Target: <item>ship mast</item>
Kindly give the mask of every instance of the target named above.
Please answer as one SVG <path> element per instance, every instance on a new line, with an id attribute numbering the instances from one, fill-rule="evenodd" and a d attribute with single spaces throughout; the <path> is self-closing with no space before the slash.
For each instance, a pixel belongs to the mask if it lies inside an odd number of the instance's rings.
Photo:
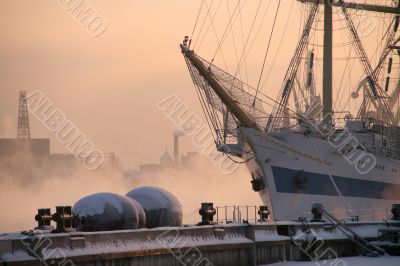
<path id="1" fill-rule="evenodd" d="M 218 77 L 218 73 L 213 73 L 212 68 L 212 63 L 203 60 L 195 54 L 193 50 L 190 50 L 190 41 L 187 35 L 184 41 L 181 45 L 181 50 L 184 55 L 196 86 L 203 88 L 206 93 L 210 88 L 226 107 L 226 111 L 230 113 L 235 121 L 240 126 L 254 129 L 261 131 L 279 128 L 279 124 L 282 118 L 288 110 L 287 103 L 291 88 L 295 79 L 302 56 L 312 28 L 319 5 L 324 5 L 324 33 L 323 64 L 323 112 L 325 125 L 329 127 L 333 126 L 333 45 L 333 7 L 341 7 L 346 16 L 346 20 L 349 25 L 352 36 L 356 44 L 356 49 L 365 72 L 370 80 L 370 87 L 384 108 L 388 108 L 384 98 L 386 95 L 377 83 L 374 72 L 371 66 L 353 23 L 346 12 L 346 9 L 352 9 L 376 12 L 390 13 L 400 15 L 400 6 L 394 7 L 378 5 L 364 4 L 357 4 L 342 0 L 296 0 L 303 4 L 311 3 L 314 5 L 306 24 L 284 80 L 281 91 L 281 98 L 280 102 L 275 102 L 273 112 L 269 117 L 265 125 L 258 124 L 257 117 L 252 117 L 251 112 L 254 108 L 241 103 L 241 99 L 236 98 L 235 94 L 229 91 L 225 83 L 228 82 L 224 77 Z M 391 122 L 393 116 L 391 112 L 386 112 L 386 120 Z M 233 81 L 237 78 L 229 76 Z M 234 87 L 233 83 L 229 86 Z M 220 110 L 216 108 L 218 111 L 225 112 Z M 250 107 L 250 111 L 246 108 Z"/>
<path id="2" fill-rule="evenodd" d="M 323 108 L 324 121 L 326 125 L 332 125 L 332 111 L 332 104 L 333 86 L 332 88 L 333 62 L 332 58 L 333 44 L 332 42 L 333 38 L 333 7 L 341 7 L 344 9 L 353 9 L 374 12 L 393 14 L 400 15 L 400 3 L 395 7 L 369 4 L 353 3 L 348 1 L 338 0 L 297 0 L 300 2 L 305 3 L 324 4 L 324 39 L 323 62 Z"/>
<path id="3" fill-rule="evenodd" d="M 332 57 L 333 46 L 332 41 L 333 37 L 332 8 L 332 0 L 324 0 L 324 39 L 323 62 L 323 110 L 324 120 L 325 124 L 331 126 L 332 124 L 332 96 L 333 92 L 332 87 L 332 73 L 333 75 L 332 66 L 333 66 Z"/>
<path id="4" fill-rule="evenodd" d="M 344 6 L 348 9 L 354 9 L 366 11 L 377 12 L 391 14 L 395 14 L 399 15 L 400 11 L 399 7 L 395 7 L 379 5 L 370 4 L 356 3 L 352 3 L 348 1 L 339 0 L 333 1 L 334 0 L 329 0 L 330 3 L 331 1 L 331 8 L 332 6 L 336 7 L 340 7 Z M 314 3 L 314 5 L 317 1 L 319 4 L 326 4 L 326 0 L 296 0 L 302 3 Z"/>

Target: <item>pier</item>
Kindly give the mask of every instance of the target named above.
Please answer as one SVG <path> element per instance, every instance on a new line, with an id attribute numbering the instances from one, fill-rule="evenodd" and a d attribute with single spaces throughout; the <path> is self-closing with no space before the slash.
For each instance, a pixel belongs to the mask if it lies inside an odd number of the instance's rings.
<path id="1" fill-rule="evenodd" d="M 146 266 L 169 265 L 262 265 L 285 261 L 305 261 L 352 256 L 358 256 L 357 247 L 336 227 L 330 224 L 318 223 L 285 222 L 285 223 L 229 224 L 221 224 L 202 226 L 165 227 L 161 228 L 100 232 L 74 232 L 54 234 L 44 231 L 28 231 L 20 233 L 5 234 L 0 237 L 0 266 L 45 265 L 81 266 L 98 265 L 141 265 Z M 382 222 L 349 222 L 345 224 L 359 235 L 370 241 L 377 241 L 379 237 L 379 231 L 396 229 L 400 228 L 400 222 L 392 221 Z"/>

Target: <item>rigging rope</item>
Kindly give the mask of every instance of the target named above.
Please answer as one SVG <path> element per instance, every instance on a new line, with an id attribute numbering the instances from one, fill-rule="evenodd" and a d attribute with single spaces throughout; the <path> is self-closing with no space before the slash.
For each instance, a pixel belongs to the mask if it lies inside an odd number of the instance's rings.
<path id="1" fill-rule="evenodd" d="M 394 119 L 393 115 L 389 109 L 386 100 L 383 98 L 387 95 L 382 89 L 377 81 L 377 77 L 371 65 L 366 52 L 362 44 L 354 24 L 348 12 L 347 11 L 346 7 L 342 6 L 341 8 L 344 15 L 351 34 L 355 42 L 355 47 L 358 54 L 360 58 L 361 64 L 363 67 L 365 72 L 368 76 L 371 92 L 378 100 L 379 104 L 382 108 L 382 114 L 384 120 L 389 121 L 390 124 L 394 124 Z M 362 109 L 360 109 L 359 116 L 361 118 L 363 114 L 361 113 Z"/>
<path id="2" fill-rule="evenodd" d="M 267 130 L 273 129 L 279 127 L 280 120 L 279 117 L 284 117 L 284 112 L 288 110 L 287 105 L 289 96 L 294 83 L 295 77 L 301 61 L 301 57 L 308 41 L 310 36 L 310 32 L 316 16 L 319 6 L 319 3 L 313 4 L 309 17 L 306 23 L 301 37 L 295 52 L 285 76 L 280 93 L 281 100 L 279 105 L 275 106 L 271 117 L 275 120 L 270 122 L 269 122 L 266 129 Z"/>
<path id="3" fill-rule="evenodd" d="M 242 47 L 243 51 L 245 49 L 244 46 L 244 38 L 243 25 L 242 16 L 242 12 L 239 13 L 240 17 L 240 22 L 241 38 Z M 247 60 L 246 62 L 245 60 L 244 64 L 246 80 L 246 83 L 249 83 L 248 76 Z M 239 65 L 239 62 L 238 63 Z"/>
<path id="4" fill-rule="evenodd" d="M 380 74 L 381 64 L 383 64 L 383 60 L 388 55 L 385 55 L 385 51 L 382 51 L 380 58 L 381 62 L 379 62 L 373 72 L 376 77 Z M 373 53 L 371 58 L 373 59 L 374 57 L 378 56 L 379 48 L 381 45 L 382 47 L 385 38 L 382 38 Z M 386 39 L 386 45 L 383 47 L 387 47 L 392 41 L 390 39 L 394 38 L 390 35 L 394 34 L 392 32 Z M 349 97 L 346 102 L 343 106 L 342 113 L 350 103 L 352 97 Z M 363 74 L 357 81 L 356 84 L 360 84 L 365 77 Z M 366 109 L 365 104 L 367 103 L 363 103 L 361 107 L 359 113 L 363 112 L 361 111 Z M 355 61 L 353 61 L 350 69 L 354 68 Z M 340 102 L 342 102 L 344 95 L 343 93 L 341 96 Z M 351 82 L 350 77 L 350 70 L 348 80 L 349 84 Z"/>
<path id="5" fill-rule="evenodd" d="M 243 51 L 239 61 L 239 63 L 235 72 L 234 77 L 236 78 L 238 71 L 240 71 L 243 58 L 244 54 L 245 55 L 248 42 L 252 33 L 253 28 L 255 24 L 256 19 L 258 16 L 259 11 L 262 3 L 262 0 L 260 0 L 257 8 L 255 16 L 252 22 L 248 36 L 246 40 L 246 42 L 243 48 Z"/>
<path id="6" fill-rule="evenodd" d="M 324 164 L 325 169 L 330 179 L 330 180 L 334 187 L 338 195 L 346 209 L 353 217 L 355 216 L 349 205 L 343 196 L 332 175 L 328 167 Z M 319 150 L 315 145 L 311 138 L 309 138 L 310 141 L 313 147 L 313 148 L 318 155 L 319 157 L 323 159 Z"/>
<path id="7" fill-rule="evenodd" d="M 235 56 L 237 64 L 239 63 L 238 52 L 236 44 L 236 42 L 233 27 L 232 23 L 231 22 L 230 29 L 231 27 L 231 32 L 233 43 L 235 54 Z M 229 0 L 226 0 L 228 12 L 229 16 L 231 16 L 229 5 Z M 241 10 L 244 4 L 239 7 L 238 16 L 241 18 Z M 246 1 L 247 0 L 243 1 L 246 2 Z M 241 21 L 241 19 L 239 20 Z M 239 1 L 240 3 L 240 0 Z M 241 78 L 241 75 L 240 76 Z"/>
<path id="8" fill-rule="evenodd" d="M 238 67 L 239 71 L 242 67 L 242 64 L 246 62 L 247 58 L 249 55 L 255 42 L 265 20 L 267 12 L 268 12 L 270 5 L 272 1 L 270 0 L 266 9 L 263 15 L 262 19 L 258 28 L 253 39 L 247 52 L 244 50 L 243 52 L 245 53 L 241 56 L 244 58 L 241 59 L 243 59 L 240 65 L 238 65 Z M 248 37 L 249 39 L 250 37 L 250 33 Z M 246 42 L 246 46 L 247 48 L 247 44 Z M 236 78 L 236 73 L 235 76 Z M 244 57 L 243 56 L 244 54 Z"/>
<path id="9" fill-rule="evenodd" d="M 199 18 L 203 7 L 204 3 L 205 0 L 202 0 L 201 3 L 196 19 L 192 32 L 190 36 L 190 39 L 188 47 L 190 48 L 191 43 L 191 39 L 193 36 L 198 23 Z"/>
<path id="10" fill-rule="evenodd" d="M 198 34 L 196 38 L 195 37 L 195 42 L 193 48 L 194 50 L 196 46 L 199 39 L 200 39 L 202 31 L 203 31 L 205 24 L 207 20 L 207 16 L 208 15 L 204 16 L 204 18 Z M 214 0 L 212 0 L 210 7 L 212 7 L 214 3 Z M 203 35 L 203 39 L 207 33 L 208 29 L 207 28 L 205 35 Z M 206 1 L 208 0 L 203 0 Z"/>
<path id="11" fill-rule="evenodd" d="M 276 61 L 278 55 L 282 46 L 283 41 L 284 37 L 285 37 L 289 22 L 292 12 L 295 1 L 293 1 L 291 5 L 289 13 L 280 41 L 278 47 L 271 65 L 263 82 L 261 86 L 262 87 L 264 87 L 272 71 L 274 65 Z"/>
<path id="12" fill-rule="evenodd" d="M 352 72 L 352 68 L 354 67 L 355 60 L 351 61 L 352 59 L 356 59 L 351 57 L 354 48 L 353 45 L 354 42 L 349 42 L 348 45 L 349 45 L 349 49 L 348 53 L 346 57 L 347 58 L 345 66 L 341 76 L 342 76 L 340 82 L 338 90 L 334 102 L 334 106 L 333 110 L 336 110 L 337 105 L 342 102 L 344 94 L 345 93 L 341 93 L 343 87 L 343 84 L 345 80 L 345 73 L 349 73 Z M 345 84 L 346 84 L 350 83 L 349 76 L 347 77 Z M 340 34 L 341 33 L 342 40 L 344 39 L 343 37 L 343 33 L 341 30 Z M 344 20 L 341 20 L 340 23 L 343 24 L 345 23 Z M 336 9 L 336 15 L 339 15 L 339 13 Z M 340 101 L 339 100 L 339 96 L 341 96 Z M 345 107 L 342 108 L 345 109 Z"/>
<path id="13" fill-rule="evenodd" d="M 279 0 L 277 8 L 275 15 L 273 24 L 270 35 L 266 51 L 264 58 L 260 75 L 257 86 L 256 91 L 254 98 L 253 105 L 255 105 L 255 101 L 257 97 L 259 91 L 260 85 L 264 70 L 267 57 L 268 57 L 268 53 L 269 51 L 272 38 L 275 28 L 277 17 L 278 16 L 281 3 L 281 0 Z"/>
<path id="14" fill-rule="evenodd" d="M 213 17 L 212 15 L 211 17 L 210 10 L 208 7 L 208 15 L 210 18 L 210 25 L 211 25 L 215 36 L 218 44 L 217 52 L 219 48 L 219 50 L 221 54 L 223 61 L 224 64 L 226 69 L 228 70 L 228 67 L 225 58 L 221 49 L 220 50 L 221 42 L 218 36 L 214 23 L 214 18 L 217 13 L 218 9 L 216 12 Z M 222 2 L 222 0 L 220 1 L 220 6 Z M 206 6 L 209 7 L 208 6 L 206 1 Z"/>
<path id="15" fill-rule="evenodd" d="M 218 46 L 212 58 L 211 62 L 212 64 L 214 60 L 216 55 L 217 55 L 218 49 L 222 54 L 221 47 L 221 46 L 225 39 L 226 35 L 227 32 L 230 26 L 231 26 L 232 20 L 236 12 L 236 11 L 240 4 L 240 0 L 238 0 L 236 7 L 235 7 L 234 11 L 230 17 L 228 24 L 226 27 L 221 39 L 221 40 L 218 44 Z"/>
<path id="16" fill-rule="evenodd" d="M 201 91 L 197 89 L 195 89 L 198 98 L 201 104 L 202 109 L 204 113 L 205 115 L 206 113 L 206 120 L 208 125 L 210 129 L 216 127 L 215 122 L 214 124 L 211 120 L 213 116 L 211 115 L 211 111 L 209 106 L 206 102 L 205 104 L 204 96 L 201 95 Z M 194 68 L 187 58 L 185 58 L 186 63 L 188 67 L 190 73 L 195 85 L 198 86 L 203 80 L 199 76 L 194 73 L 196 73 Z M 216 133 L 212 133 L 213 138 L 216 143 L 218 137 Z M 213 126 L 210 125 L 212 124 Z"/>
<path id="17" fill-rule="evenodd" d="M 203 37 L 202 37 L 200 42 L 198 48 L 195 49 L 200 50 L 200 48 L 205 39 L 208 34 L 209 31 L 211 27 L 211 22 L 209 22 L 206 31 L 204 32 Z M 208 17 L 210 13 L 211 8 L 214 2 L 214 0 L 210 3 L 212 4 L 208 7 L 207 2 L 206 3 L 207 8 L 207 12 L 204 19 L 204 23 L 206 22 Z M 221 0 L 216 8 L 214 13 L 212 17 L 210 16 L 212 20 L 216 15 L 217 15 L 221 6 L 222 2 L 222 0 Z"/>

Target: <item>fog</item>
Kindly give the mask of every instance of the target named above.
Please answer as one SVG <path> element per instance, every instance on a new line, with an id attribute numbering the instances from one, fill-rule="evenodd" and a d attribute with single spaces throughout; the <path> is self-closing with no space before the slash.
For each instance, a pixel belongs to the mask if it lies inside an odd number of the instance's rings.
<path id="1" fill-rule="evenodd" d="M 38 208 L 52 208 L 53 212 L 56 205 L 72 205 L 82 197 L 99 192 L 111 192 L 124 195 L 132 189 L 142 186 L 158 186 L 166 189 L 175 195 L 183 206 L 184 223 L 194 224 L 200 221 L 200 217 L 197 212 L 201 202 L 214 202 L 217 206 L 232 205 L 259 205 L 261 201 L 258 194 L 251 190 L 250 177 L 246 168 L 241 168 L 230 175 L 223 175 L 218 168 L 211 163 L 206 162 L 191 170 L 168 170 L 160 173 L 144 174 L 140 178 L 124 176 L 121 172 L 109 170 L 94 172 L 79 170 L 64 176 L 48 176 L 42 172 L 42 178 L 38 178 L 41 174 L 37 171 L 35 180 L 22 180 L 14 176 L 1 176 L 2 182 L 0 189 L 0 210 L 1 214 L 0 232 L 8 232 L 32 229 L 37 225 L 34 219 Z"/>
<path id="2" fill-rule="evenodd" d="M 105 152 L 115 152 L 127 168 L 156 159 L 154 154 L 160 154 L 170 138 L 169 132 L 173 132 L 176 128 L 157 108 L 157 103 L 171 95 L 178 95 L 196 114 L 203 114 L 183 58 L 178 46 L 185 36 L 192 32 L 197 12 L 202 1 L 173 0 L 169 1 L 143 1 L 121 0 L 111 2 L 102 0 L 87 1 L 103 17 L 107 20 L 108 26 L 100 36 L 94 37 L 59 3 L 74 1 L 39 0 L 35 1 L 13 0 L 2 0 L 0 4 L 0 86 L 0 123 L 9 128 L 17 123 L 18 95 L 19 90 L 27 90 L 28 94 L 38 89 L 48 98 L 99 148 Z M 304 7 L 295 1 L 283 1 L 276 27 L 276 33 L 271 43 L 271 55 L 279 54 L 274 64 L 272 55 L 268 59 L 267 69 L 271 70 L 268 81 L 261 91 L 274 98 L 278 95 L 281 84 L 299 35 Z M 255 86 L 258 80 L 263 57 L 265 53 L 266 39 L 269 35 L 278 1 L 273 0 L 255 43 L 247 62 L 249 84 Z M 57 142 L 53 135 L 38 121 L 31 116 L 32 137 L 50 137 L 52 141 L 52 152 L 66 152 L 65 147 Z M 198 53 L 210 61 L 218 45 L 211 30 L 206 34 L 201 34 L 207 36 Z M 227 21 L 225 1 L 213 22 L 220 36 L 225 29 Z M 243 11 L 244 31 L 248 33 L 257 5 L 253 3 L 248 3 Z M 225 42 L 224 53 L 231 71 L 236 65 L 230 35 Z M 3 129 L 0 134 L 15 137 L 15 131 Z M 222 56 L 218 54 L 214 63 L 223 67 Z M 278 47 L 283 33 L 286 33 L 279 53 Z M 358 79 L 359 69 L 355 69 L 350 73 Z M 339 83 L 344 73 L 340 72 L 334 82 Z M 267 10 L 268 2 L 264 0 L 262 10 Z M 371 34 L 372 44 L 378 38 Z M 375 51 L 373 45 L 367 49 Z M 256 27 L 262 21 L 259 17 Z M 283 31 L 287 22 L 287 32 Z M 342 70 L 341 65 L 335 69 Z"/>
<path id="3" fill-rule="evenodd" d="M 184 60 L 178 46 L 185 36 L 191 33 L 201 1 L 185 1 L 181 0 L 163 1 L 143 1 L 121 0 L 111 2 L 102 0 L 87 0 L 109 24 L 101 36 L 93 37 L 87 31 L 60 3 L 74 1 L 63 1 L 43 0 L 35 1 L 13 0 L 2 0 L 0 4 L 0 83 L 0 121 L 17 121 L 18 90 L 27 90 L 27 94 L 40 90 L 48 98 L 99 148 L 105 152 L 115 152 L 126 168 L 156 160 L 170 139 L 170 133 L 177 129 L 157 108 L 157 103 L 171 95 L 178 95 L 196 114 L 203 114 Z M 50 137 L 52 141 L 52 152 L 66 152 L 65 147 L 57 142 L 53 135 L 37 119 L 31 118 L 32 137 Z M 264 49 L 256 49 L 249 58 L 248 71 L 255 83 L 259 75 L 260 59 L 264 54 Z M 209 60 L 216 48 L 214 36 L 210 30 L 209 38 L 205 40 L 200 52 Z M 282 29 L 293 1 L 282 1 L 282 13 L 278 25 Z M 248 28 L 252 21 L 250 14 L 254 14 L 256 5 L 250 4 L 243 16 L 244 23 Z M 261 31 L 259 41 L 255 46 L 265 47 L 265 35 L 269 30 L 270 16 Z M 278 61 L 270 76 L 285 73 L 286 64 Z M 222 15 L 215 17 L 216 26 L 226 27 L 226 17 L 221 7 Z M 274 96 L 279 92 L 278 88 L 268 87 L 268 94 Z M 292 17 L 299 17 L 301 9 L 294 5 Z M 297 37 L 298 24 L 294 21 L 290 28 Z M 280 86 L 281 79 L 271 79 L 275 85 Z M 12 130 L 3 134 L 15 136 L 16 132 Z M 216 57 L 216 64 L 222 63 L 221 57 Z M 286 42 L 290 47 L 296 42 Z M 276 48 L 277 44 L 273 42 L 271 48 Z M 277 6 L 274 2 L 271 11 Z M 264 3 L 263 10 L 268 6 Z"/>
<path id="4" fill-rule="evenodd" d="M 107 22 L 107 27 L 101 35 L 94 37 L 60 4 L 67 1 L 41 0 L 34 1 L 18 0 L 1 0 L 0 5 L 0 103 L 0 138 L 15 138 L 17 129 L 18 94 L 20 90 L 26 90 L 28 94 L 39 90 L 77 126 L 97 148 L 105 152 L 112 152 L 117 155 L 125 169 L 136 169 L 140 164 L 157 162 L 166 145 L 171 145 L 172 133 L 178 129 L 170 119 L 157 108 L 157 103 L 172 95 L 176 95 L 189 107 L 189 111 L 204 117 L 178 44 L 192 31 L 198 9 L 202 1 L 185 1 L 181 0 L 159 1 L 120 0 L 116 1 L 87 0 Z M 166 188 L 176 195 L 183 205 L 184 214 L 190 213 L 197 208 L 202 201 L 213 201 L 217 205 L 255 205 L 260 203 L 259 195 L 251 190 L 250 179 L 247 170 L 243 167 L 233 174 L 226 176 L 212 163 L 192 170 L 178 172 L 173 170 L 157 174 L 148 174 L 137 179 L 129 178 L 118 172 L 89 173 L 84 171 L 42 173 L 39 168 L 31 171 L 30 158 L 17 157 L 8 162 L 12 168 L 19 168 L 16 174 L 11 171 L 0 171 L 0 231 L 31 229 L 35 224 L 33 219 L 37 208 L 71 205 L 85 195 L 100 192 L 113 192 L 123 194 L 133 188 L 144 185 L 153 185 Z M 279 94 L 283 78 L 302 29 L 300 21 L 306 10 L 296 1 L 283 1 L 270 49 L 271 55 L 279 54 L 276 61 L 269 55 L 267 62 L 270 77 L 260 91 L 273 98 Z M 263 24 L 260 16 L 257 20 L 260 32 L 254 44 L 255 48 L 247 59 L 248 84 L 255 86 L 258 80 L 266 46 L 278 1 L 263 1 L 262 10 L 270 10 Z M 43 124 L 31 114 L 30 120 L 31 136 L 35 138 L 51 138 L 51 153 L 63 153 L 68 151 Z M 342 84 L 343 71 L 355 80 L 349 79 L 344 95 L 350 94 L 362 73 L 359 67 L 347 72 L 343 65 L 349 62 L 341 61 L 335 68 L 334 84 Z M 218 43 L 210 29 L 202 46 L 196 53 L 211 61 Z M 250 8 L 243 11 L 244 32 L 249 32 L 257 5 L 249 2 Z M 214 21 L 220 36 L 225 31 L 227 21 L 225 4 L 232 1 L 221 1 L 225 16 L 218 14 Z M 232 42 L 229 35 L 224 51 L 231 71 L 236 65 Z M 381 40 L 377 32 L 382 34 L 387 31 L 377 26 L 365 39 L 371 43 Z M 181 145 L 183 151 L 200 151 L 187 139 Z M 216 65 L 223 66 L 222 56 L 218 54 L 214 61 Z M 368 45 L 367 52 L 370 56 L 375 51 L 375 45 Z M 198 217 L 191 218 L 184 222 L 195 222 Z M 336 37 L 337 44 L 347 41 Z M 321 60 L 316 60 L 317 66 L 321 69 Z M 335 51 L 335 56 L 341 57 L 341 53 Z M 338 105 L 338 112 L 345 107 Z M 342 28 L 338 22 L 335 27 Z M 320 81 L 322 74 L 315 80 Z"/>

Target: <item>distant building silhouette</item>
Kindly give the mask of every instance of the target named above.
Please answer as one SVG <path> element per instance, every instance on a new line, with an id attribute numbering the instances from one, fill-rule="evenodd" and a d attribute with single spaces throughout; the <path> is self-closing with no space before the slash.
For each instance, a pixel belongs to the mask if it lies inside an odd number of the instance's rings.
<path id="1" fill-rule="evenodd" d="M 167 146 L 165 151 L 160 158 L 160 165 L 164 167 L 172 167 L 174 161 L 172 157 L 169 153 L 167 148 Z"/>

